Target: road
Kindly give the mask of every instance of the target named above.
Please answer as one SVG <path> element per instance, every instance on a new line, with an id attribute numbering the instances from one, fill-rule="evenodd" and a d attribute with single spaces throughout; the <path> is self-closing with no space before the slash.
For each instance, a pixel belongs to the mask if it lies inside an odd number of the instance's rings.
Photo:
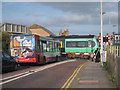
<path id="1" fill-rule="evenodd" d="M 65 61 L 57 62 L 45 65 L 39 66 L 35 66 L 28 68 L 17 70 L 19 71 L 11 72 L 3 74 L 2 83 L 0 83 L 1 86 L 2 84 L 2 88 L 64 88 L 68 87 L 68 89 L 74 79 L 77 75 L 77 74 L 81 69 L 81 67 L 82 69 L 87 62 L 88 64 L 88 61 L 86 60 L 77 60 L 73 59 L 75 60 L 71 60 Z"/>

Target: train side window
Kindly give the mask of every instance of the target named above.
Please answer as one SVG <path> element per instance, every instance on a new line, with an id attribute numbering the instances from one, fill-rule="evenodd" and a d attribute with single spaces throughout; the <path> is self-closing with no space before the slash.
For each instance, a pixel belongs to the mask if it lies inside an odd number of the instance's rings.
<path id="1" fill-rule="evenodd" d="M 77 43 L 77 47 L 87 47 L 87 41 L 78 41 Z"/>
<path id="2" fill-rule="evenodd" d="M 41 50 L 42 52 L 46 52 L 47 50 L 47 42 L 45 41 L 41 41 Z"/>
<path id="3" fill-rule="evenodd" d="M 49 42 L 49 48 L 50 50 L 48 51 L 52 52 L 53 47 L 53 43 L 51 42 Z"/>
<path id="4" fill-rule="evenodd" d="M 47 52 L 51 51 L 50 50 L 50 42 L 48 40 L 47 45 Z"/>
<path id="5" fill-rule="evenodd" d="M 54 50 L 57 51 L 57 42 L 54 42 Z"/>
<path id="6" fill-rule="evenodd" d="M 66 47 L 77 47 L 77 43 L 74 41 L 69 42 L 71 41 L 67 41 L 66 43 Z"/>

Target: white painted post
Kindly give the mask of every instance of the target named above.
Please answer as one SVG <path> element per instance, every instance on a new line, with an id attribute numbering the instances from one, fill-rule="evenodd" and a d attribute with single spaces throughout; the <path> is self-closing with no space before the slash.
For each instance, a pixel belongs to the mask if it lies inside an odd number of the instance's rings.
<path id="1" fill-rule="evenodd" d="M 102 6 L 102 0 L 101 1 L 101 63 L 103 67 L 103 22 L 102 13 L 103 15 Z"/>
<path id="2" fill-rule="evenodd" d="M 117 48 L 117 55 L 118 57 L 118 53 L 119 49 L 118 51 L 118 45 Z"/>
<path id="3" fill-rule="evenodd" d="M 111 52 L 111 44 L 110 46 L 110 54 Z"/>

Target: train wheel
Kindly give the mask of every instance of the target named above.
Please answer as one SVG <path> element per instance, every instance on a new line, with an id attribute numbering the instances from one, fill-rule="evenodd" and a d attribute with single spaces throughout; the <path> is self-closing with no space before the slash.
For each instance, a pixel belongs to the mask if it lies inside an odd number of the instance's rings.
<path id="1" fill-rule="evenodd" d="M 59 56 L 56 56 L 56 60 L 58 63 L 59 59 Z"/>
<path id="2" fill-rule="evenodd" d="M 46 64 L 46 59 L 47 58 L 43 57 L 43 65 Z"/>

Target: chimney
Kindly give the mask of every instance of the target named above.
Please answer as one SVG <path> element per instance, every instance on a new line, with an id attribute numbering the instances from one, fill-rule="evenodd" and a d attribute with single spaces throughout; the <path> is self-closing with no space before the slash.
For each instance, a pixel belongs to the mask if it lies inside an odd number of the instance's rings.
<path id="1" fill-rule="evenodd" d="M 115 33 L 116 32 L 113 32 L 113 36 Z"/>
<path id="2" fill-rule="evenodd" d="M 99 36 L 101 36 L 101 33 L 99 33 Z"/>
<path id="3" fill-rule="evenodd" d="M 62 29 L 60 29 L 59 36 L 63 35 L 62 34 Z"/>
<path id="4" fill-rule="evenodd" d="M 67 28 L 66 32 L 66 36 L 68 36 L 69 30 Z"/>
<path id="5" fill-rule="evenodd" d="M 108 36 L 108 33 L 107 34 Z"/>

